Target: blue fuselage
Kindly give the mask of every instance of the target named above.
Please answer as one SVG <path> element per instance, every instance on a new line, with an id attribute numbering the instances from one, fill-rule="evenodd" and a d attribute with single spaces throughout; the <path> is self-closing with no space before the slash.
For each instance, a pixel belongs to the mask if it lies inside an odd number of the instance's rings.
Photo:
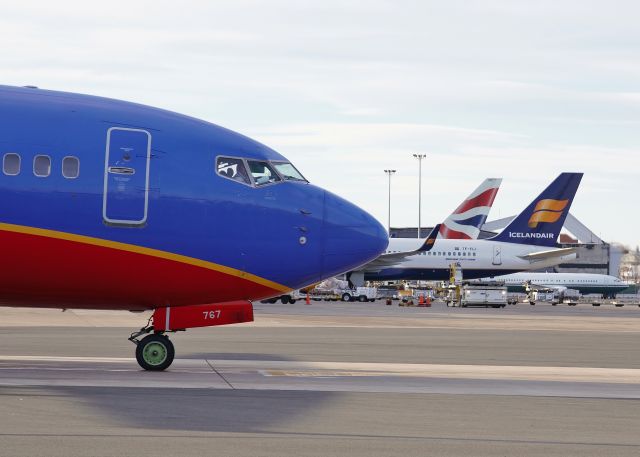
<path id="1" fill-rule="evenodd" d="M 288 162 L 285 158 L 273 150 L 246 137 L 207 122 L 155 108 L 103 98 L 23 88 L 0 86 L 0 158 L 4 158 L 4 173 L 0 173 L 0 230 L 31 234 L 58 241 L 73 235 L 76 242 L 111 247 L 125 251 L 150 253 L 166 259 L 200 265 L 240 280 L 239 289 L 255 282 L 269 285 L 254 292 L 238 293 L 238 298 L 257 298 L 286 289 L 298 288 L 356 267 L 372 259 L 385 249 L 388 240 L 383 227 L 371 216 L 345 200 L 307 182 L 282 179 L 265 185 L 240 183 L 217 174 L 216 159 L 223 156 L 266 162 Z M 106 280 L 115 281 L 127 270 L 117 259 L 98 267 L 102 261 L 99 254 L 82 262 Z M 40 251 L 24 252 L 33 267 L 39 262 L 51 264 L 48 252 Z M 216 298 L 217 284 L 211 284 L 209 293 L 203 290 L 185 302 Z M 21 274 L 30 277 L 29 267 L 12 258 Z M 0 301 L 11 302 L 11 297 L 2 297 L 2 289 L 16 285 L 0 283 Z M 38 277 L 31 269 L 30 288 L 38 288 Z M 167 294 L 166 300 L 180 302 L 175 291 Z M 59 258 L 60 265 L 74 259 Z M 46 290 L 41 290 L 42 300 L 47 300 Z M 51 168 L 46 175 L 47 157 Z M 19 160 L 19 173 L 13 172 Z M 160 262 L 152 268 L 164 268 Z"/>

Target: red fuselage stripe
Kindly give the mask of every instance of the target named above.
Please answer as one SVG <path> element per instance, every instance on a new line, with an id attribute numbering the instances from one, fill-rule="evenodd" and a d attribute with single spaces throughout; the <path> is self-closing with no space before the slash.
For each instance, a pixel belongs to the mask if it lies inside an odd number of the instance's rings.
<path id="1" fill-rule="evenodd" d="M 0 304 L 17 306 L 122 309 L 146 309 L 169 305 L 176 306 L 236 300 L 253 300 L 275 295 L 283 291 L 266 283 L 255 282 L 250 276 L 245 277 L 221 269 L 206 268 L 200 265 L 175 260 L 169 256 L 165 257 L 102 245 L 8 230 L 0 226 L 0 242 L 3 247 L 3 263 L 6 267 L 0 277 Z"/>

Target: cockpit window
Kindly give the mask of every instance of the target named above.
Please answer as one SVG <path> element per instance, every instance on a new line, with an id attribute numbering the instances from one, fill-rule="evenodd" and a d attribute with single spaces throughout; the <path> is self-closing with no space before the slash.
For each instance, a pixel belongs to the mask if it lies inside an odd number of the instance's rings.
<path id="1" fill-rule="evenodd" d="M 256 186 L 259 186 L 280 181 L 280 178 L 272 167 L 268 162 L 258 161 L 253 161 L 249 160 L 248 163 L 250 172 L 255 182 Z"/>
<path id="2" fill-rule="evenodd" d="M 291 163 L 281 162 L 274 162 L 273 165 L 283 178 L 285 180 L 303 181 L 307 181 L 295 167 Z"/>
<path id="3" fill-rule="evenodd" d="M 238 158 L 218 157 L 216 165 L 216 169 L 218 174 L 223 177 L 229 179 L 240 182 L 244 184 L 251 185 L 251 183 L 243 160 Z"/>

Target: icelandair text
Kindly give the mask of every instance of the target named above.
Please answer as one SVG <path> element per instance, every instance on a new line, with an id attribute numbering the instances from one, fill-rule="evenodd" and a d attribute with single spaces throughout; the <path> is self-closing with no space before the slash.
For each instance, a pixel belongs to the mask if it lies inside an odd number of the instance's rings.
<path id="1" fill-rule="evenodd" d="M 549 239 L 554 238 L 554 234 L 552 233 L 529 233 L 513 232 L 509 232 L 509 237 L 512 238 L 536 238 L 541 239 L 539 238 Z"/>

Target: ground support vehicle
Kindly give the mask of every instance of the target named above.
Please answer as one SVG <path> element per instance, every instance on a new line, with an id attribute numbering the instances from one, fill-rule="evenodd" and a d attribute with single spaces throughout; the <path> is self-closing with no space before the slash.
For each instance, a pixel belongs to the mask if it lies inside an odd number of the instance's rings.
<path id="1" fill-rule="evenodd" d="M 555 305 L 559 302 L 555 290 L 541 289 L 539 290 L 530 291 L 528 295 L 528 300 L 531 305 L 535 305 L 536 302 L 552 303 L 550 304 Z"/>
<path id="2" fill-rule="evenodd" d="M 344 289 L 336 290 L 342 301 L 353 301 L 368 302 L 366 301 L 374 302 L 378 297 L 377 289 L 374 287 L 358 287 L 354 289 Z"/>
<path id="3" fill-rule="evenodd" d="M 297 300 L 302 300 L 306 298 L 306 294 L 303 293 L 299 290 L 295 290 L 283 295 L 274 297 L 267 299 L 261 301 L 261 303 L 268 303 L 273 304 L 279 301 L 283 304 L 295 304 Z"/>
<path id="4" fill-rule="evenodd" d="M 571 289 L 557 290 L 559 289 L 537 289 L 528 291 L 528 300 L 531 305 L 535 305 L 536 302 L 543 302 L 550 303 L 555 306 L 555 305 L 564 303 L 570 306 L 575 306 L 580 302 L 581 298 L 580 294 L 577 290 Z"/>
<path id="5" fill-rule="evenodd" d="M 504 308 L 508 303 L 506 286 L 500 285 L 491 285 L 463 284 L 465 285 L 450 289 L 447 299 L 447 306 L 474 307 L 483 307 Z"/>

